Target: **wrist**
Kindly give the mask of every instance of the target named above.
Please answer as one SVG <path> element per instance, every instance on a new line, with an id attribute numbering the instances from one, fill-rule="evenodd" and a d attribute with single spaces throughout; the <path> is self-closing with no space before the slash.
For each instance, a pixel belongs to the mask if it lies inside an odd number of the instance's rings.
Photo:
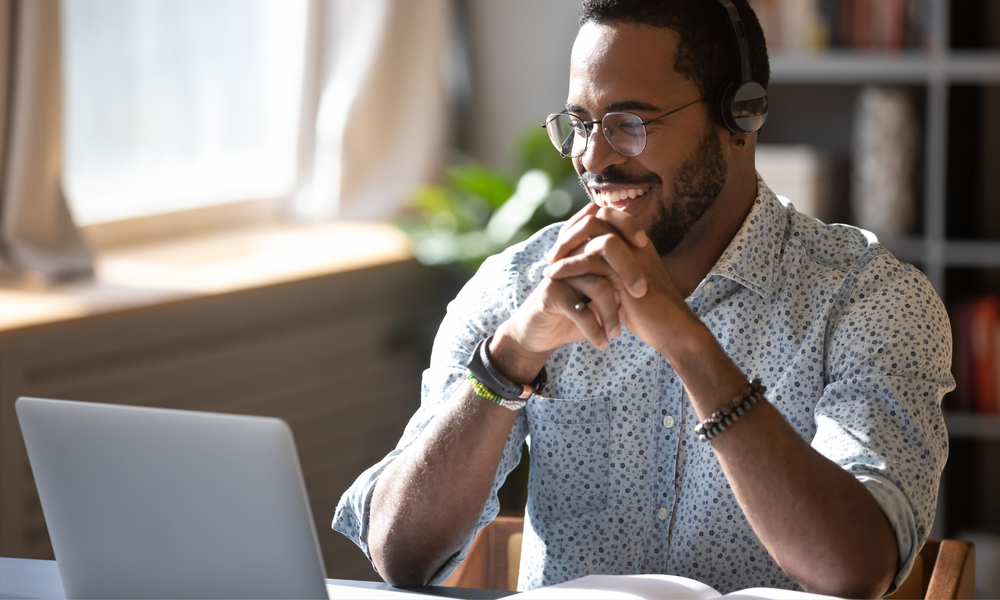
<path id="1" fill-rule="evenodd" d="M 656 346 L 658 351 L 671 365 L 676 367 L 691 360 L 698 360 L 705 357 L 707 352 L 710 352 L 713 346 L 720 349 L 711 330 L 690 310 L 683 310 L 665 322 L 669 324 L 669 329 L 662 338 L 662 342 Z"/>
<path id="2" fill-rule="evenodd" d="M 748 383 L 747 377 L 736 365 L 719 344 L 714 335 L 697 317 L 676 332 L 669 347 L 659 351 L 673 367 L 686 389 L 699 420 L 707 419 L 714 412 L 728 407 L 732 398 L 739 393 Z"/>
<path id="3" fill-rule="evenodd" d="M 487 349 L 493 365 L 505 377 L 516 383 L 529 384 L 535 379 L 551 355 L 551 351 L 542 353 L 529 351 L 523 347 L 509 329 L 506 322 L 498 328 L 493 336 Z"/>

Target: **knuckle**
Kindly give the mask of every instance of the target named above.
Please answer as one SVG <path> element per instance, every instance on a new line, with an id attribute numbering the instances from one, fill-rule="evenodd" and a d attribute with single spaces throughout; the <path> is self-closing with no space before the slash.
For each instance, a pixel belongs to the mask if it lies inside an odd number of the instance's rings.
<path id="1" fill-rule="evenodd" d="M 586 229 L 596 227 L 600 220 L 597 215 L 591 214 L 587 214 L 579 221 L 580 229 Z"/>

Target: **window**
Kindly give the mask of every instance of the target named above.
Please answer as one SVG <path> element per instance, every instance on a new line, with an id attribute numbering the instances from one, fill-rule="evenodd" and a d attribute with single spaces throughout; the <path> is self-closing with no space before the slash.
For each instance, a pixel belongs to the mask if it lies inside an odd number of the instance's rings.
<path id="1" fill-rule="evenodd" d="M 62 0 L 65 127 L 64 184 L 77 224 L 87 225 L 253 199 L 287 196 L 295 184 L 297 143 L 305 45 L 307 0 Z"/>

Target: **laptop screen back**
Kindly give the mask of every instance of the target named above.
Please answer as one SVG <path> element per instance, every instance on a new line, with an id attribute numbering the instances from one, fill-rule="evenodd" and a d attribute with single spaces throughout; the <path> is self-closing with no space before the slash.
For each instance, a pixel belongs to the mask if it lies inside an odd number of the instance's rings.
<path id="1" fill-rule="evenodd" d="M 20 398 L 16 408 L 50 536 L 67 597 L 144 598 L 327 598 L 324 569 L 290 428 L 279 419 L 26 398 Z"/>

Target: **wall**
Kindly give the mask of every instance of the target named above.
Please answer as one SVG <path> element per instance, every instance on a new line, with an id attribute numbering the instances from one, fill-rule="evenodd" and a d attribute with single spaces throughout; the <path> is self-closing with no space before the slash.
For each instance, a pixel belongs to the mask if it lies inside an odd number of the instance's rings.
<path id="1" fill-rule="evenodd" d="M 17 396 L 29 396 L 280 417 L 292 427 L 329 577 L 379 580 L 362 552 L 330 527 L 336 501 L 353 480 L 394 447 L 407 421 L 419 404 L 420 374 L 427 361 L 428 347 L 422 324 L 440 322 L 442 306 L 440 273 L 408 261 L 249 290 L 38 327 L 0 337 L 0 514 L 0 556 L 52 559 L 51 547 L 13 406 Z"/>
<path id="2" fill-rule="evenodd" d="M 515 140 L 527 127 L 540 125 L 545 116 L 564 107 L 568 90 L 570 53 L 577 31 L 579 0 L 460 0 L 469 55 L 471 94 L 466 108 L 463 131 L 460 137 L 463 149 L 475 158 L 511 171 L 516 169 Z"/>

